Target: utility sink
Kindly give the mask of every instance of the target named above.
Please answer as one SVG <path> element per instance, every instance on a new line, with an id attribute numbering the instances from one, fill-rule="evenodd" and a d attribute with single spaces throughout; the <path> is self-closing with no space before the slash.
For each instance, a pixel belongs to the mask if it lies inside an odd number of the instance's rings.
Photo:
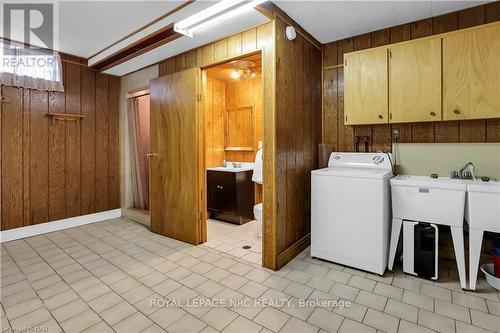
<path id="1" fill-rule="evenodd" d="M 441 178 L 434 178 L 422 176 L 397 176 L 390 180 L 392 196 L 393 218 L 425 222 L 453 226 L 458 226 L 462 227 L 463 223 L 465 202 L 467 185 L 465 181 L 459 179 Z"/>
<path id="2" fill-rule="evenodd" d="M 489 181 L 487 182 L 479 180 L 475 181 L 468 181 L 467 186 L 466 219 L 471 228 L 480 228 L 487 231 L 500 232 L 500 181 Z"/>
<path id="3" fill-rule="evenodd" d="M 500 181 L 476 181 L 467 181 L 467 199 L 465 213 L 466 219 L 469 225 L 469 253 L 470 289 L 475 290 L 483 236 L 484 231 L 500 233 Z"/>
<path id="4" fill-rule="evenodd" d="M 442 178 L 436 178 L 421 176 L 397 176 L 390 180 L 391 187 L 393 220 L 392 221 L 389 260 L 389 270 L 392 270 L 396 250 L 403 221 L 425 222 L 440 225 L 450 226 L 461 287 L 466 288 L 465 262 L 463 228 L 466 192 L 467 188 L 466 182 L 460 179 Z"/>

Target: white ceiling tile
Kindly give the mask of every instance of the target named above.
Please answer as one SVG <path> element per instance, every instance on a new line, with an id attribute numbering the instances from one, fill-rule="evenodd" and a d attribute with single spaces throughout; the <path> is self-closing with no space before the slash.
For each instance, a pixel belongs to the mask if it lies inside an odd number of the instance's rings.
<path id="1" fill-rule="evenodd" d="M 439 0 L 437 1 L 432 1 L 432 16 L 436 16 L 452 12 L 461 10 L 467 8 L 480 5 L 488 1 L 447 1 Z"/>
<path id="2" fill-rule="evenodd" d="M 389 1 L 355 1 L 353 3 L 356 9 L 357 14 L 361 17 L 365 24 L 368 30 L 373 31 L 397 25 L 398 23 L 394 9 L 393 4 Z"/>
<path id="3" fill-rule="evenodd" d="M 407 23 L 425 18 L 432 17 L 432 8 L 431 1 L 392 1 L 398 23 L 401 24 Z"/>

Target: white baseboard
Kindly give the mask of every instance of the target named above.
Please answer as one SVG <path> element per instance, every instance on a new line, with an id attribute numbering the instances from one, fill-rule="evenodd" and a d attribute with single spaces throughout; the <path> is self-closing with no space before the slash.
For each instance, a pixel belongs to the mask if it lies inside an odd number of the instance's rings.
<path id="1" fill-rule="evenodd" d="M 23 227 L 2 231 L 0 233 L 0 243 L 38 235 L 83 225 L 121 217 L 121 209 L 115 209 L 97 213 L 80 216 L 49 222 Z"/>

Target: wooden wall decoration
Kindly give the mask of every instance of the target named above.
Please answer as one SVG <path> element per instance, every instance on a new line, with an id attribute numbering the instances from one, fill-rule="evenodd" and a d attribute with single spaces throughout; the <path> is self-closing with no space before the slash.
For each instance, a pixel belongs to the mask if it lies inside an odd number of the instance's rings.
<path id="1" fill-rule="evenodd" d="M 5 98 L 1 105 L 1 145 L 1 194 L 0 198 L 1 218 L 1 230 L 4 230 L 93 213 L 120 207 L 119 162 L 119 100 L 120 78 L 98 73 L 87 68 L 85 60 L 69 55 L 62 55 L 65 92 L 48 92 L 5 86 L 1 86 L 1 95 Z M 48 113 L 74 114 L 74 120 L 57 120 L 61 117 L 48 117 Z"/>
<path id="2" fill-rule="evenodd" d="M 335 151 L 354 151 L 353 136 L 370 136 L 369 151 L 391 151 L 391 128 L 400 128 L 400 142 L 408 143 L 451 142 L 500 142 L 500 119 L 435 122 L 400 124 L 392 124 L 349 126 L 344 126 L 344 84 L 342 63 L 344 53 L 380 46 L 466 28 L 500 20 L 500 1 L 487 4 L 444 15 L 431 18 L 377 31 L 330 43 L 323 46 L 323 136 L 323 142 L 332 144 Z"/>
<path id="3" fill-rule="evenodd" d="M 262 78 L 259 77 L 242 80 L 226 81 L 225 85 L 226 87 L 225 103 L 226 109 L 234 108 L 251 107 L 253 115 L 253 129 L 245 132 L 241 122 L 239 125 L 240 129 L 237 129 L 253 149 L 252 151 L 227 151 L 226 156 L 228 161 L 250 162 L 254 162 L 256 153 L 258 149 L 258 142 L 263 140 L 262 119 Z"/>

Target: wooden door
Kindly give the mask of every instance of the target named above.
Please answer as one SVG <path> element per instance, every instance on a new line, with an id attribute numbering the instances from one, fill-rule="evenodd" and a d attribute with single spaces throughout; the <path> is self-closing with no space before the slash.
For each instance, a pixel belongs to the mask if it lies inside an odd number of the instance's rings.
<path id="1" fill-rule="evenodd" d="M 443 36 L 443 116 L 445 120 L 493 118 L 500 117 L 500 23 L 488 26 Z"/>
<path id="2" fill-rule="evenodd" d="M 346 54 L 344 57 L 345 99 L 345 117 L 344 121 L 346 125 L 371 124 L 388 123 L 388 69 L 387 48 L 377 48 L 375 49 Z"/>
<path id="3" fill-rule="evenodd" d="M 429 38 L 396 45 L 389 49 L 389 101 L 390 123 L 437 121 L 442 119 L 441 114 L 441 38 Z"/>
<path id="4" fill-rule="evenodd" d="M 151 81 L 150 90 L 151 156 L 150 163 L 150 204 L 151 230 L 165 236 L 193 244 L 199 244 L 201 240 L 201 222 L 204 215 L 204 203 L 202 190 L 204 185 L 203 157 L 203 114 L 200 109 L 198 99 L 200 88 L 200 68 L 194 68 L 184 71 L 167 75 Z"/>

